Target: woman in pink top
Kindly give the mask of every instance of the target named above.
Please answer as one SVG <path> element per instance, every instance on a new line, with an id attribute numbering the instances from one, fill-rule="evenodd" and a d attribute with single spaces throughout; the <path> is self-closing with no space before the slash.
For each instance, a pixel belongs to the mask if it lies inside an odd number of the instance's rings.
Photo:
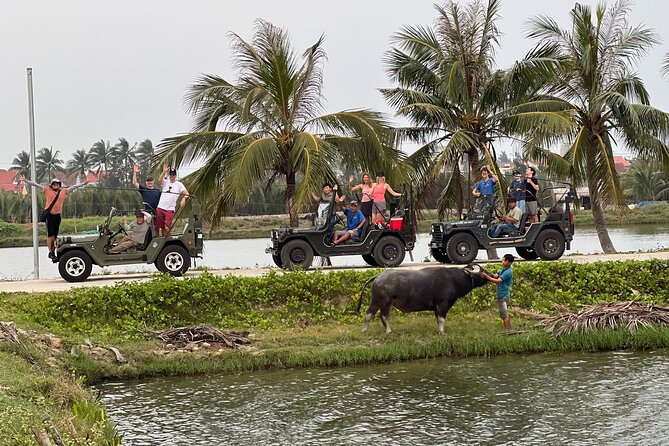
<path id="1" fill-rule="evenodd" d="M 349 188 L 351 192 L 356 192 L 354 191 L 360 190 L 362 194 L 361 205 L 360 209 L 364 216 L 369 220 L 372 215 L 372 206 L 373 202 L 372 198 L 373 190 L 373 184 L 369 175 L 367 172 L 363 172 L 362 177 L 362 183 L 355 186 L 351 187 L 351 185 L 355 177 L 351 175 L 349 178 Z"/>
<path id="2" fill-rule="evenodd" d="M 372 186 L 372 195 L 374 203 L 373 206 L 372 222 L 376 222 L 382 218 L 387 208 L 386 206 L 385 195 L 386 191 L 397 198 L 403 194 L 395 192 L 389 184 L 385 182 L 385 173 L 381 171 L 377 173 L 377 181 Z"/>
<path id="3" fill-rule="evenodd" d="M 55 179 L 47 186 L 43 186 L 28 180 L 21 174 L 17 180 L 41 189 L 44 191 L 46 200 L 45 205 L 46 209 L 53 204 L 46 219 L 47 233 L 47 247 L 49 252 L 48 256 L 51 260 L 56 259 L 55 252 L 55 243 L 58 235 L 64 199 L 68 193 L 73 191 L 88 184 L 88 180 L 79 185 L 72 186 L 68 188 L 62 188 L 61 180 Z"/>

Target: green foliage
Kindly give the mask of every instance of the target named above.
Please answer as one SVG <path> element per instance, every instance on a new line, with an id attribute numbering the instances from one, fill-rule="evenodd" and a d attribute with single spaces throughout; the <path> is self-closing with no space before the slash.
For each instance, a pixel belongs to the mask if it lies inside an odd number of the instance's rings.
<path id="1" fill-rule="evenodd" d="M 220 277 L 206 273 L 201 277 L 178 280 L 168 276 L 155 276 L 151 281 L 142 283 L 125 283 L 103 288 L 92 287 L 39 295 L 20 295 L 7 299 L 6 304 L 26 315 L 32 321 L 51 328 L 63 328 L 88 333 L 98 332 L 136 337 L 143 329 L 195 324 L 211 324 L 228 329 L 268 329 L 272 327 L 308 326 L 328 321 L 351 322 L 362 283 L 379 271 L 364 271 L 271 273 L 257 278 L 232 276 Z M 512 306 L 550 312 L 556 304 L 575 308 L 583 304 L 633 299 L 664 304 L 669 303 L 669 286 L 663 278 L 669 265 L 667 260 L 604 262 L 585 264 L 566 262 L 521 263 L 514 265 L 514 284 L 512 288 Z M 487 286 L 477 289 L 454 306 L 454 313 L 487 310 L 495 306 L 494 287 Z M 369 290 L 363 297 L 364 308 L 369 301 Z"/>

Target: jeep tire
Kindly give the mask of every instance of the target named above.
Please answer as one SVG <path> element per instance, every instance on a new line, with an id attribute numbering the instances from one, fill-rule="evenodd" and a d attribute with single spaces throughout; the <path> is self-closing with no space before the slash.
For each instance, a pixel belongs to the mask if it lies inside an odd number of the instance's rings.
<path id="1" fill-rule="evenodd" d="M 520 257 L 526 260 L 536 260 L 539 256 L 535 250 L 531 248 L 526 248 L 518 247 L 517 246 L 516 251 Z"/>
<path id="2" fill-rule="evenodd" d="M 560 258 L 564 252 L 565 248 L 565 239 L 562 233 L 554 229 L 546 229 L 539 233 L 535 240 L 534 246 L 534 250 L 542 260 L 556 260 Z"/>
<path id="3" fill-rule="evenodd" d="M 181 246 L 177 245 L 168 245 L 161 250 L 155 263 L 156 268 L 161 272 L 170 274 L 174 276 L 180 276 L 186 273 L 190 266 L 190 256 L 187 250 Z"/>
<path id="4" fill-rule="evenodd" d="M 298 239 L 299 240 L 291 240 L 284 245 L 280 252 L 280 257 L 283 268 L 291 270 L 296 267 L 306 270 L 312 265 L 314 254 L 312 247 L 305 241 Z"/>
<path id="5" fill-rule="evenodd" d="M 58 266 L 59 272 L 62 278 L 69 282 L 81 282 L 86 280 L 89 276 L 92 270 L 92 262 L 90 256 L 82 250 L 75 249 L 65 252 L 59 259 Z"/>
<path id="6" fill-rule="evenodd" d="M 377 242 L 373 250 L 373 257 L 379 266 L 384 267 L 397 267 L 403 262 L 405 255 L 405 249 L 404 245 L 397 237 L 391 236 L 384 236 Z"/>
<path id="7" fill-rule="evenodd" d="M 454 264 L 466 264 L 470 263 L 476 259 L 478 252 L 478 243 L 475 237 L 469 233 L 463 232 L 456 234 L 449 238 L 447 245 L 447 254 Z"/>
<path id="8" fill-rule="evenodd" d="M 431 250 L 431 254 L 433 258 L 437 261 L 441 263 L 452 263 L 451 259 L 446 252 L 439 248 L 432 248 Z"/>
<path id="9" fill-rule="evenodd" d="M 363 255 L 362 256 L 363 260 L 369 265 L 373 267 L 377 267 L 379 266 L 375 258 L 370 254 L 365 254 Z"/>

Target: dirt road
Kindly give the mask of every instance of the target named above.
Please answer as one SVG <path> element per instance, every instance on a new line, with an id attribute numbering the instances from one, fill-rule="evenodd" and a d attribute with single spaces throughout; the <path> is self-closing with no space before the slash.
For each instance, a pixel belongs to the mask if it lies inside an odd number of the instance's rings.
<path id="1" fill-rule="evenodd" d="M 70 283 L 60 279 L 13 281 L 0 282 L 0 292 L 34 292 L 61 291 L 79 287 L 104 286 L 110 286 L 118 282 L 145 281 L 149 278 L 149 274 L 116 274 L 108 275 L 92 276 L 83 283 Z M 661 259 L 669 259 L 669 252 L 662 252 L 617 254 L 609 255 L 600 254 L 592 255 L 572 255 L 564 257 L 559 261 L 587 262 L 610 261 Z M 209 272 L 220 276 L 233 275 L 244 277 L 257 277 L 267 273 L 271 269 L 227 269 L 225 270 L 210 270 Z M 433 262 L 429 263 L 405 263 L 399 268 L 418 269 L 431 266 L 439 266 L 439 263 Z M 363 269 L 368 267 L 358 268 L 327 267 L 320 270 L 324 271 L 336 271 L 344 269 Z M 188 278 L 203 274 L 199 271 L 192 271 L 187 274 Z M 282 270 L 272 269 L 278 272 Z"/>

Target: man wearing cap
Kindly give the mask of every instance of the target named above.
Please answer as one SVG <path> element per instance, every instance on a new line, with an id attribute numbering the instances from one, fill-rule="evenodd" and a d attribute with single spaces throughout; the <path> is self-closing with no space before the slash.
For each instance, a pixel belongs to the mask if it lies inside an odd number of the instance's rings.
<path id="1" fill-rule="evenodd" d="M 137 163 L 133 165 L 132 185 L 138 190 L 142 197 L 142 201 L 146 204 L 146 210 L 154 217 L 156 214 L 161 194 L 160 190 L 155 188 L 155 182 L 153 177 L 149 175 L 145 181 L 145 186 L 139 184 L 137 177 L 140 167 Z"/>
<path id="2" fill-rule="evenodd" d="M 344 212 L 347 218 L 347 229 L 336 233 L 334 235 L 333 243 L 335 246 L 345 241 L 353 236 L 360 236 L 360 231 L 366 220 L 363 214 L 358 208 L 358 202 L 354 200 L 349 203 L 349 208 L 345 209 Z"/>
<path id="3" fill-rule="evenodd" d="M 127 217 L 123 214 L 122 219 L 123 227 L 129 234 L 123 237 L 121 241 L 109 251 L 112 254 L 117 254 L 125 251 L 133 247 L 139 247 L 143 245 L 147 235 L 147 232 L 151 230 L 152 215 L 137 208 L 135 212 L 136 220 L 128 226 L 127 221 Z"/>
<path id="4" fill-rule="evenodd" d="M 17 181 L 25 183 L 43 190 L 46 198 L 45 205 L 45 209 L 49 209 L 46 219 L 47 233 L 47 247 L 49 252 L 48 257 L 53 260 L 56 259 L 55 252 L 55 245 L 59 230 L 64 199 L 71 192 L 89 183 L 88 180 L 78 185 L 71 186 L 68 188 L 62 188 L 62 184 L 60 180 L 56 179 L 52 180 L 49 186 L 44 186 L 26 179 L 24 175 L 20 175 Z"/>
<path id="5" fill-rule="evenodd" d="M 160 181 L 162 187 L 162 191 L 157 208 L 156 222 L 155 226 L 158 232 L 158 236 L 168 236 L 176 210 L 176 204 L 181 194 L 188 196 L 189 194 L 186 188 L 181 182 L 176 180 L 177 173 L 175 169 L 170 169 L 165 163 Z M 186 206 L 186 198 L 181 198 L 180 207 Z M 166 175 L 169 170 L 169 176 Z"/>

